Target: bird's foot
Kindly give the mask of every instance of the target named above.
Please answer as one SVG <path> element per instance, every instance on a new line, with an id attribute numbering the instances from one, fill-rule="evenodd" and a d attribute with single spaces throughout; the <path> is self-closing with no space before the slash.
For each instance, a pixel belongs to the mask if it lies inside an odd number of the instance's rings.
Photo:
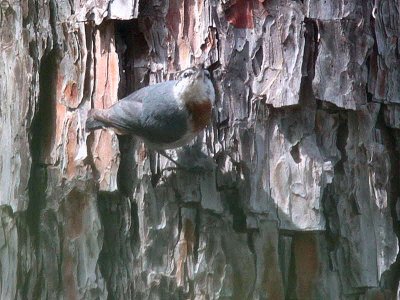
<path id="1" fill-rule="evenodd" d="M 185 169 L 185 167 L 179 163 L 168 154 L 164 151 L 166 150 L 158 150 L 157 152 L 161 155 L 168 159 L 175 164 L 178 168 L 170 167 L 165 168 L 165 170 L 174 170 L 179 168 L 180 169 Z"/>
<path id="2" fill-rule="evenodd" d="M 198 160 L 189 166 L 188 164 L 183 164 L 179 162 L 179 163 L 169 155 L 163 150 L 161 150 L 157 152 L 168 159 L 176 165 L 176 167 L 168 167 L 163 169 L 162 172 L 167 171 L 180 170 L 193 173 L 204 173 L 211 172 L 213 171 L 215 167 L 215 163 L 212 161 L 205 159 L 201 159 L 201 161 Z"/>

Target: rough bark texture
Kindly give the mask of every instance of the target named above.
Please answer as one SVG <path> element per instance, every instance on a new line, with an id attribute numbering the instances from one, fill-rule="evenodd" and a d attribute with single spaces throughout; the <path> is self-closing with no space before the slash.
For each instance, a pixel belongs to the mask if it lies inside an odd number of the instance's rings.
<path id="1" fill-rule="evenodd" d="M 0 220 L 0 299 L 391 299 L 399 296 L 400 261 L 397 257 L 400 209 L 400 52 L 400 3 L 394 0 L 316 0 L 156 1 L 80 1 L 7 0 L 0 3 Z M 176 72 L 196 63 L 221 64 L 213 73 L 218 94 L 213 123 L 192 146 L 169 153 L 194 170 L 165 170 L 173 165 L 166 159 L 148 151 L 140 142 L 103 130 L 88 134 L 83 127 L 90 107 L 107 107 L 138 88 L 172 78 Z"/>

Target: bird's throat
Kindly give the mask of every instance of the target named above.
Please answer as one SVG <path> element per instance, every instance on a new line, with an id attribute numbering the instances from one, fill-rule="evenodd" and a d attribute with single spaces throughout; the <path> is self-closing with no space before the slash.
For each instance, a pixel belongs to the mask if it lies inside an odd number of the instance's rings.
<path id="1" fill-rule="evenodd" d="M 209 123 L 211 118 L 212 105 L 210 99 L 206 99 L 202 101 L 194 101 L 186 102 L 185 105 L 190 115 L 192 125 L 195 132 L 198 132 L 205 128 Z"/>

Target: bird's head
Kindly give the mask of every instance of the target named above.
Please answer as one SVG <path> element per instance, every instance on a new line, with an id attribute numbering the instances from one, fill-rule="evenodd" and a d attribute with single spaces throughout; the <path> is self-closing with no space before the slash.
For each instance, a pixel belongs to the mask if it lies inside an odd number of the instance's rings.
<path id="1" fill-rule="evenodd" d="M 181 72 L 179 77 L 175 86 L 175 92 L 177 96 L 183 103 L 192 102 L 198 102 L 209 101 L 213 104 L 215 100 L 215 93 L 213 85 L 210 77 L 210 72 L 202 67 L 191 67 Z"/>

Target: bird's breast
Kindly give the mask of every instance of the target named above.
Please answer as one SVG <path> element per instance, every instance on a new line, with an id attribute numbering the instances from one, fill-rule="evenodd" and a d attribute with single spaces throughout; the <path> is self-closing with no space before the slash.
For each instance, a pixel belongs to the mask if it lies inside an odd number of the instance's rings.
<path id="1" fill-rule="evenodd" d="M 192 126 L 192 130 L 197 133 L 198 132 L 205 128 L 209 123 L 211 118 L 212 106 L 210 99 L 206 99 L 202 101 L 194 101 L 188 102 L 185 104 L 190 116 L 190 121 Z"/>

